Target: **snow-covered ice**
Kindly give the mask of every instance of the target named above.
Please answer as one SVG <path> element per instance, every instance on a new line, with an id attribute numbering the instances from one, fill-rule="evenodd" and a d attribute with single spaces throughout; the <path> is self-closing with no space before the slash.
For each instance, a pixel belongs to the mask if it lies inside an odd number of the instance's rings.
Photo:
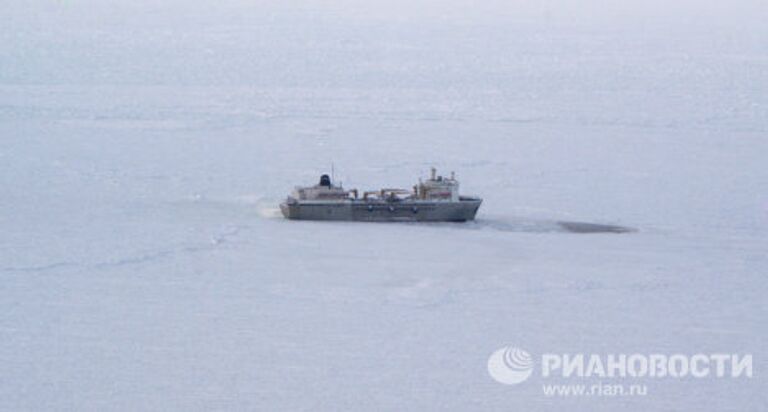
<path id="1" fill-rule="evenodd" d="M 513 2 L 354 4 L 349 2 L 255 3 L 112 3 L 85 0 L 3 5 L 0 46 L 0 410 L 162 410 L 239 409 L 286 410 L 762 410 L 768 408 L 765 383 L 768 330 L 768 28 L 768 5 L 753 0 L 726 5 L 687 2 L 628 4 L 556 1 L 536 6 Z M 647 379 L 647 397 L 544 397 L 539 376 L 515 387 L 496 383 L 485 370 L 489 354 L 509 344 L 533 353 L 753 353 L 753 379 Z M 346 187 L 410 186 L 432 166 L 456 171 L 464 192 L 485 198 L 476 222 L 464 224 L 371 224 L 286 221 L 280 217 L 276 206 L 294 185 L 314 182 L 332 164 Z M 632 228 L 625 233 L 585 223 Z"/>

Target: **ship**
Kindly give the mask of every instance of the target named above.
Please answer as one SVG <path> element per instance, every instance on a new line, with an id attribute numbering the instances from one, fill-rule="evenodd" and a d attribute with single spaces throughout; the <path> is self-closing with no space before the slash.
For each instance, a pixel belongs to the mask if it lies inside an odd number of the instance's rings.
<path id="1" fill-rule="evenodd" d="M 463 196 L 459 194 L 459 183 L 452 171 L 449 177 L 438 176 L 432 167 L 430 178 L 413 186 L 412 190 L 386 188 L 374 191 L 366 191 L 359 193 L 357 189 L 345 190 L 341 184 L 336 185 L 326 173 L 322 175 L 318 184 L 304 187 L 296 187 L 280 206 L 283 216 L 288 219 L 305 220 L 355 221 L 372 222 L 464 222 L 473 220 L 482 202 L 481 198 L 473 196 Z"/>

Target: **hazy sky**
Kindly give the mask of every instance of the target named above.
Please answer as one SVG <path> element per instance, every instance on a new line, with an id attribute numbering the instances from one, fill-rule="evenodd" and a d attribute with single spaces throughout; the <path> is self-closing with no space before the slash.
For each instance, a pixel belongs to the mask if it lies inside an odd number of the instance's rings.
<path id="1" fill-rule="evenodd" d="M 546 54 L 563 67 L 584 68 L 586 57 L 595 65 L 608 59 L 622 66 L 600 72 L 592 70 L 590 75 L 599 79 L 616 72 L 628 73 L 639 65 L 628 52 L 643 52 L 645 56 L 673 54 L 680 59 L 714 54 L 747 55 L 753 60 L 768 53 L 768 1 L 656 0 L 609 1 L 605 0 L 481 1 L 459 0 L 386 0 L 362 1 L 342 0 L 258 1 L 236 0 L 208 1 L 173 0 L 157 1 L 48 0 L 26 1 L 0 0 L 4 24 L 0 26 L 0 83 L 219 83 L 301 84 L 322 85 L 373 85 L 383 78 L 387 85 L 400 82 L 443 85 L 450 80 L 474 89 L 481 80 L 495 86 L 514 78 L 510 73 L 522 69 L 543 73 L 550 62 L 532 62 L 531 57 Z M 642 63 L 647 70 L 657 70 L 657 62 L 651 59 Z"/>
<path id="2" fill-rule="evenodd" d="M 259 1 L 235 0 L 211 1 L 168 0 L 162 1 L 41 0 L 23 2 L 2 0 L 3 14 L 12 19 L 28 21 L 42 18 L 58 17 L 67 21 L 81 21 L 96 20 L 113 23 L 136 18 L 159 22 L 180 19 L 223 22 L 228 18 L 257 17 L 277 13 L 307 13 L 330 14 L 343 18 L 371 19 L 470 20 L 474 22 L 543 18 L 577 24 L 598 25 L 649 21 L 685 24 L 696 22 L 710 24 L 760 25 L 768 19 L 768 0 L 736 0 L 726 1 L 704 0 L 639 0 L 623 1 L 601 0 L 542 0 L 538 1 L 510 0 L 485 0 L 481 1 L 461 0 L 387 0 L 360 1 L 344 0 Z"/>

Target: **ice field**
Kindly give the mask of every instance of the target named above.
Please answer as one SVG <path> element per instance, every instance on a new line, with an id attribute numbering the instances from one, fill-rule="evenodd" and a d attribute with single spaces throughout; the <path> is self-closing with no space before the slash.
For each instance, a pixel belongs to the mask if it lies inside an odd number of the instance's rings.
<path id="1" fill-rule="evenodd" d="M 341 2 L 294 3 L 227 1 L 215 5 L 43 1 L 5 6 L 0 42 L 0 410 L 765 410 L 768 299 L 768 5 L 738 0 L 724 11 L 706 2 L 617 6 L 591 0 L 584 5 L 559 0 L 536 6 L 513 2 L 360 4 Z M 546 397 L 540 375 L 513 387 L 492 380 L 485 366 L 491 353 L 509 344 L 540 353 L 751 353 L 755 359 L 752 379 L 644 379 L 649 394 L 641 397 Z M 313 184 L 332 165 L 346 188 L 410 187 L 434 165 L 443 173 L 456 172 L 464 193 L 484 197 L 477 221 L 463 224 L 378 224 L 287 221 L 279 215 L 278 205 L 295 185 Z M 615 225 L 632 230 L 622 234 L 583 224 Z"/>

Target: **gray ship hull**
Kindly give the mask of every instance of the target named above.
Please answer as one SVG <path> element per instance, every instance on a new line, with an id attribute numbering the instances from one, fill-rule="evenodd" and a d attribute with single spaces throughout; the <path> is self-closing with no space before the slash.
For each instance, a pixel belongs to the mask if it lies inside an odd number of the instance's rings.
<path id="1" fill-rule="evenodd" d="M 340 202 L 316 201 L 302 201 L 290 200 L 280 205 L 282 214 L 288 219 L 309 220 L 354 221 L 383 222 L 438 222 L 443 221 L 460 222 L 473 220 L 483 200 L 477 198 L 461 197 L 460 201 L 430 201 L 426 200 L 406 201 L 379 201 L 349 200 Z"/>

